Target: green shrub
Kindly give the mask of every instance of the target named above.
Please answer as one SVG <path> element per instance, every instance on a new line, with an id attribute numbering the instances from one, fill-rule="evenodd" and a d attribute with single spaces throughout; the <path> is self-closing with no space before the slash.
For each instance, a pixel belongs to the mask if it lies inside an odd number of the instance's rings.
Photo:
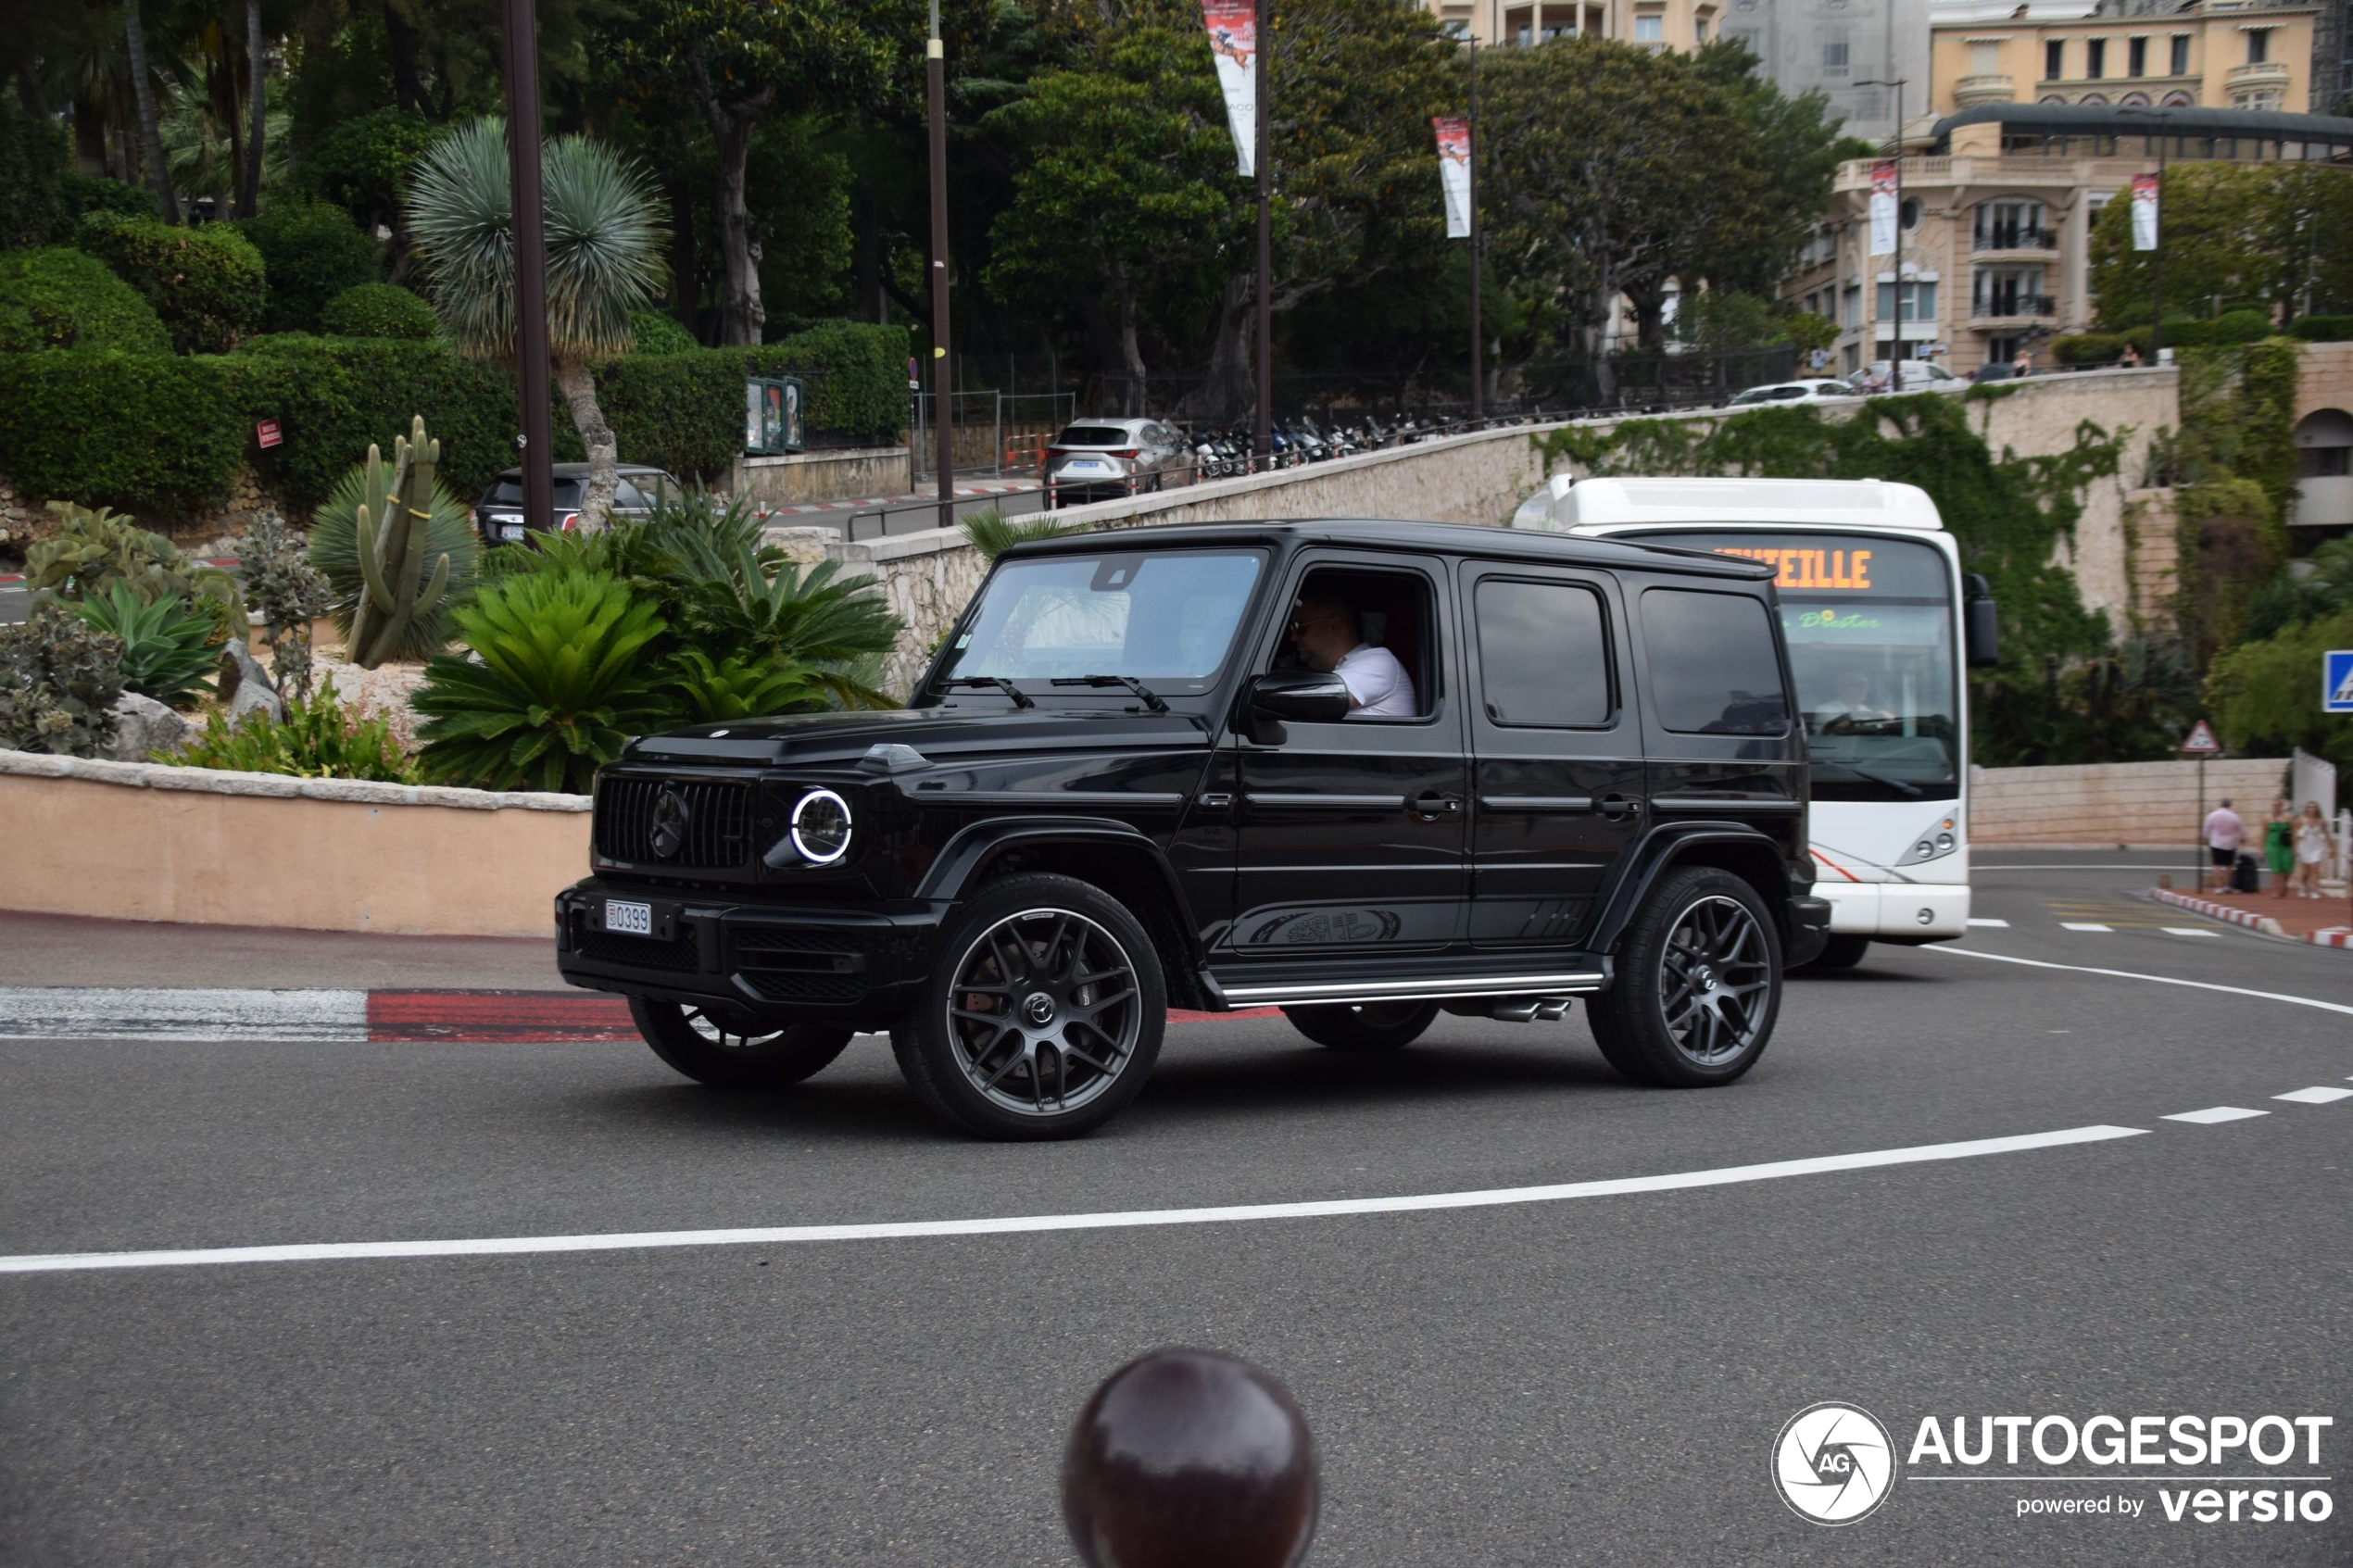
<path id="1" fill-rule="evenodd" d="M 204 730 L 173 753 L 157 755 L 155 760 L 173 765 L 299 776 L 405 784 L 422 782 L 417 764 L 401 748 L 385 717 L 353 720 L 338 705 L 332 678 L 312 699 L 289 702 L 283 721 L 272 721 L 265 711 L 253 711 L 233 725 L 225 715 L 214 714 Z"/>
<path id="2" fill-rule="evenodd" d="M 0 470 L 25 494 L 164 512 L 196 508 L 224 500 L 245 457 L 249 430 L 220 360 L 78 350 L 9 356 L 0 361 L 0 383 L 9 389 L 0 399 Z"/>
<path id="3" fill-rule="evenodd" d="M 447 588 L 435 603 L 415 614 L 396 651 L 400 658 L 422 658 L 436 653 L 447 643 L 453 607 L 470 592 L 475 578 L 478 549 L 470 508 L 436 481 L 423 550 L 413 562 L 420 586 L 429 583 L 442 558 L 448 558 Z M 348 644 L 366 587 L 359 565 L 356 516 L 369 487 L 365 467 L 353 467 L 315 515 L 309 535 L 309 560 L 327 580 L 332 596 L 329 612 Z"/>
<path id="4" fill-rule="evenodd" d="M 262 624 L 271 654 L 271 677 L 278 696 L 290 700 L 308 696 L 312 668 L 312 622 L 333 606 L 332 586 L 308 558 L 307 538 L 290 527 L 276 511 L 265 508 L 255 515 L 248 528 L 234 543 L 246 600 Z"/>
<path id="5" fill-rule="evenodd" d="M 2059 336 L 2052 342 L 2052 353 L 2058 363 L 2070 366 L 2095 366 L 2112 364 L 2120 358 L 2132 335 L 2128 333 L 2083 333 Z"/>
<path id="6" fill-rule="evenodd" d="M 515 460 L 514 436 L 519 425 L 514 383 L 506 368 L 462 358 L 446 342 L 372 338 L 321 338 L 284 333 L 254 340 L 235 358 L 247 367 L 243 396 L 250 419 L 273 418 L 280 422 L 284 444 L 259 454 L 256 467 L 289 500 L 308 506 L 323 500 L 365 455 L 369 445 L 407 429 L 412 417 L 422 414 L 441 444 L 440 480 L 469 504 Z M 555 422 L 557 460 L 576 460 L 582 454 L 567 417 Z"/>
<path id="7" fill-rule="evenodd" d="M 170 342 L 155 312 L 141 296 L 96 258 L 73 248 L 54 247 L 0 254 L 0 353 L 81 347 L 158 354 L 168 351 Z"/>
<path id="8" fill-rule="evenodd" d="M 60 184 L 57 212 L 47 240 L 56 245 L 72 245 L 78 236 L 82 220 L 90 214 L 100 213 L 145 218 L 155 217 L 157 206 L 152 191 L 105 176 L 88 176 L 68 169 Z"/>
<path id="9" fill-rule="evenodd" d="M 682 698 L 686 717 L 699 723 L 771 716 L 821 704 L 815 673 L 805 667 L 732 656 L 715 661 L 701 649 L 688 648 L 678 653 L 671 662 L 667 683 Z"/>
<path id="10" fill-rule="evenodd" d="M 0 626 L 0 748 L 83 757 L 100 757 L 112 750 L 118 722 L 112 709 L 122 691 L 121 644 L 119 638 L 90 626 L 61 603 L 38 604 L 24 623 Z"/>
<path id="11" fill-rule="evenodd" d="M 431 306 L 415 293 L 396 285 L 371 282 L 357 284 L 335 296 L 322 312 L 321 324 L 327 333 L 345 337 L 409 340 L 428 340 L 437 335 L 440 326 Z"/>
<path id="12" fill-rule="evenodd" d="M 120 662 L 125 687 L 176 708 L 189 707 L 208 689 L 208 677 L 218 661 L 218 624 L 211 616 L 191 608 L 186 599 L 173 595 L 145 603 L 128 583 L 117 579 L 103 595 L 87 595 L 77 608 L 84 622 L 122 641 Z"/>
<path id="13" fill-rule="evenodd" d="M 433 659 L 412 706 L 428 719 L 420 730 L 422 771 L 434 781 L 498 789 L 528 788 L 586 794 L 598 767 L 615 759 L 629 735 L 655 728 L 669 717 L 670 708 L 640 654 L 664 629 L 654 606 L 608 573 L 534 571 L 484 584 L 455 615 L 463 639 L 480 660 L 447 654 Z"/>
<path id="14" fill-rule="evenodd" d="M 757 348 L 740 350 L 749 368 L 760 373 L 800 373 L 807 377 L 807 421 L 811 429 L 889 441 L 905 428 L 910 408 L 905 369 L 910 350 L 907 329 L 842 320 L 818 324 Z"/>
<path id="15" fill-rule="evenodd" d="M 266 272 L 267 298 L 263 325 L 271 332 L 320 330 L 328 305 L 353 286 L 374 282 L 382 274 L 383 248 L 371 235 L 362 232 L 342 207 L 317 202 L 274 202 L 268 212 L 234 225 L 260 254 Z M 328 324 L 328 332 L 346 331 Z"/>
<path id="16" fill-rule="evenodd" d="M 221 352 L 261 324 L 267 294 L 263 260 L 251 243 L 224 224 L 190 228 L 171 226 L 157 220 L 98 214 L 84 218 L 76 238 L 80 247 L 100 257 L 154 307 L 181 352 Z"/>
<path id="17" fill-rule="evenodd" d="M 598 401 L 615 434 L 621 460 L 657 466 L 691 483 L 723 480 L 744 444 L 744 366 L 741 351 L 694 349 L 681 353 L 630 354 L 595 368 Z"/>
<path id="18" fill-rule="evenodd" d="M 387 108 L 351 118 L 326 132 L 304 157 L 296 180 L 308 192 L 348 211 L 365 229 L 398 223 L 409 169 L 447 131 L 416 112 Z"/>
<path id="19" fill-rule="evenodd" d="M 2335 316 L 2307 316 L 2294 321 L 2287 330 L 2295 336 L 2307 342 L 2337 342 L 2353 341 L 2353 316 L 2339 315 Z"/>
<path id="20" fill-rule="evenodd" d="M 635 333 L 634 353 L 652 355 L 687 352 L 702 346 L 691 332 L 667 313 L 651 310 L 638 310 L 631 313 L 631 321 Z"/>
<path id="21" fill-rule="evenodd" d="M 991 507 L 965 516 L 958 525 L 968 542 L 984 559 L 990 560 L 1015 545 L 1035 540 L 1048 539 L 1088 531 L 1085 524 L 1071 524 L 1048 513 L 1016 520 L 1007 520 L 999 508 Z"/>
<path id="22" fill-rule="evenodd" d="M 34 117 L 10 94 L 0 105 L 0 248 L 46 244 L 55 229 L 68 161 L 64 131 L 57 122 Z"/>
<path id="23" fill-rule="evenodd" d="M 94 509 L 66 502 L 51 502 L 48 508 L 58 519 L 53 532 L 28 552 L 27 577 L 32 590 L 69 600 L 103 596 L 118 584 L 127 585 L 143 603 L 165 598 L 212 599 L 234 608 L 242 604 L 235 580 L 228 571 L 190 561 L 170 541 L 104 508 Z"/>

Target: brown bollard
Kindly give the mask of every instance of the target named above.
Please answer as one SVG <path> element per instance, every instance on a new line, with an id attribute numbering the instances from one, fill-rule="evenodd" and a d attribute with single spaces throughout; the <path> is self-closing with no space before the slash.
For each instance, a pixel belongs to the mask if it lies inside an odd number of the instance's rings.
<path id="1" fill-rule="evenodd" d="M 1304 1560 L 1317 1522 L 1320 1490 L 1318 1458 L 1307 1423 L 1288 1391 L 1273 1376 L 1246 1361 L 1219 1352 L 1179 1348 L 1152 1351 L 1111 1374 L 1090 1396 L 1072 1430 L 1062 1471 L 1063 1514 L 1074 1543 L 1088 1568 L 1294 1568 Z"/>

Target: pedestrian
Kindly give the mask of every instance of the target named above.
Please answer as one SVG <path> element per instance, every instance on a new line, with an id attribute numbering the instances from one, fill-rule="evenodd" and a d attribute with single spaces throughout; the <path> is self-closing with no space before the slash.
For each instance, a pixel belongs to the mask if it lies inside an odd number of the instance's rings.
<path id="1" fill-rule="evenodd" d="M 2228 891 L 2232 869 L 2245 835 L 2245 822 L 2233 809 L 2231 799 L 2225 798 L 2204 819 L 2203 838 L 2209 854 L 2210 865 L 2206 872 L 2214 878 L 2215 891 Z"/>
<path id="2" fill-rule="evenodd" d="M 2013 375 L 2021 378 L 2031 376 L 2032 372 L 2032 352 L 2031 348 L 2021 346 L 2013 362 Z"/>
<path id="3" fill-rule="evenodd" d="M 2135 345 L 2129 341 L 2124 345 L 2118 363 L 2120 368 L 2133 369 L 2141 367 L 2142 359 Z"/>
<path id="4" fill-rule="evenodd" d="M 2291 802 L 2285 798 L 2276 798 L 2265 823 L 2263 847 L 2267 869 L 2275 879 L 2274 897 L 2286 898 L 2295 881 L 2296 859 L 2294 842 L 2296 828 Z"/>
<path id="5" fill-rule="evenodd" d="M 2297 882 L 2303 896 L 2309 898 L 2321 898 L 2320 883 L 2324 866 L 2333 859 L 2334 836 L 2317 801 L 2307 801 L 2296 822 L 2295 843 Z"/>

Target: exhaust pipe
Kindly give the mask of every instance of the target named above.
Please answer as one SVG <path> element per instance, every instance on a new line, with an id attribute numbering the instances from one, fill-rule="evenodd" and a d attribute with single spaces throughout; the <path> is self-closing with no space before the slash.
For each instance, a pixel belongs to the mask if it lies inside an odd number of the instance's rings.
<path id="1" fill-rule="evenodd" d="M 1489 1015 L 1499 1021 L 1527 1022 L 1538 1021 L 1555 1022 L 1565 1017 L 1572 1006 L 1573 998 L 1568 997 L 1534 997 L 1509 998 L 1496 1003 Z"/>

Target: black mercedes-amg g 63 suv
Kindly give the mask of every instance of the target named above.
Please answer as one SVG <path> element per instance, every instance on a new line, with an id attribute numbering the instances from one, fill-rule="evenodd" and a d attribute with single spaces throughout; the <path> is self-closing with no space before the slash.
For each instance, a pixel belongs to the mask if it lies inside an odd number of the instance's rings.
<path id="1" fill-rule="evenodd" d="M 1002 554 L 900 711 L 821 713 L 708 726 L 636 740 L 596 784 L 592 875 L 557 898 L 560 965 L 571 984 L 624 994 L 648 1044 L 679 1072 L 715 1086 L 780 1087 L 823 1070 L 860 1030 L 888 1030 L 904 1077 L 928 1107 L 975 1133 L 1012 1139 L 1071 1135 L 1102 1123 L 1138 1094 L 1159 1055 L 1168 1010 L 1277 1008 L 1312 1041 L 1346 1052 L 1406 1046 L 1441 1014 L 1558 1019 L 1581 996 L 1606 1059 L 1642 1084 L 1728 1084 L 1755 1064 L 1773 1031 L 1785 967 L 1819 950 L 1830 911 L 1810 891 L 1806 755 L 1767 566 L 1740 558 L 1468 526 L 1317 521 L 1097 533 L 1024 544 Z"/>

